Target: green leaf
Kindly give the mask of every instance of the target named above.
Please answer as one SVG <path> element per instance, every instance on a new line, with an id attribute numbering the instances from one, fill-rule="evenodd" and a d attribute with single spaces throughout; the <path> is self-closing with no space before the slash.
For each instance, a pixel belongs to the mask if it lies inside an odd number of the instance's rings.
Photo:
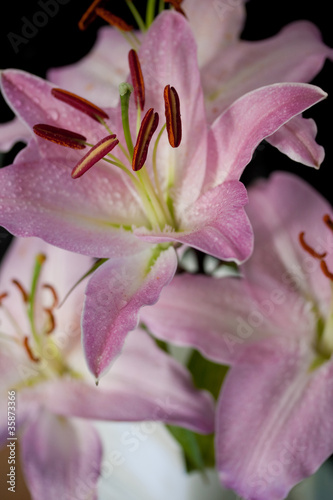
<path id="1" fill-rule="evenodd" d="M 205 464 L 197 438 L 196 434 L 190 430 L 175 426 L 168 425 L 167 428 L 169 431 L 178 442 L 182 448 L 186 462 L 188 473 L 192 470 L 198 470 L 204 472 Z"/>
<path id="2" fill-rule="evenodd" d="M 192 374 L 194 382 L 197 388 L 209 390 L 217 401 L 221 387 L 228 370 L 227 366 L 215 363 L 205 358 L 197 351 L 193 351 L 188 363 L 188 368 Z"/>

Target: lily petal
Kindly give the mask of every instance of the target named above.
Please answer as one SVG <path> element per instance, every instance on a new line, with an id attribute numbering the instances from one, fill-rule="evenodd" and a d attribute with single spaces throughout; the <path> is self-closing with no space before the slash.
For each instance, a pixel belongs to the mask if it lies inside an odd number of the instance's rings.
<path id="1" fill-rule="evenodd" d="M 140 225 L 145 223 L 146 219 L 122 175 L 115 169 L 99 164 L 93 172 L 87 172 L 80 180 L 73 180 L 70 175 L 72 163 L 66 164 L 66 158 L 49 158 L 46 171 L 45 160 L 37 155 L 34 143 L 22 152 L 17 163 L 1 170 L 0 175 L 1 180 L 0 187 L 1 224 L 16 236 L 38 236 L 50 243 L 71 251 L 101 258 L 127 254 L 142 250 L 148 246 L 136 239 L 130 231 L 126 231 L 121 226 L 131 224 Z M 38 184 L 38 193 L 36 193 L 36 184 Z"/>
<path id="2" fill-rule="evenodd" d="M 101 466 L 102 454 L 102 447 L 97 431 L 88 423 L 82 420 L 68 420 L 49 413 L 44 410 L 39 413 L 38 418 L 27 425 L 23 434 L 21 443 L 22 449 L 22 463 L 28 485 L 34 500 L 41 500 L 47 498 L 51 500 L 57 500 L 61 498 L 73 498 L 96 499 L 96 488 Z"/>
<path id="3" fill-rule="evenodd" d="M 127 333 L 137 327 L 139 310 L 143 306 L 153 304 L 157 301 L 163 287 L 167 285 L 173 277 L 177 266 L 177 258 L 175 250 L 171 247 L 164 251 L 150 250 L 128 257 L 122 257 L 111 259 L 97 269 L 88 283 L 82 321 L 84 349 L 88 366 L 97 379 L 108 369 L 112 360 L 120 354 Z"/>
<path id="4" fill-rule="evenodd" d="M 157 149 L 157 162 L 160 181 L 163 187 L 173 188 L 175 192 L 174 201 L 176 207 L 180 202 L 184 208 L 197 199 L 200 193 L 205 173 L 207 131 L 205 108 L 197 59 L 197 47 L 189 24 L 183 16 L 175 12 L 165 11 L 155 20 L 145 38 L 140 49 L 139 54 L 146 90 L 146 108 L 152 107 L 160 115 L 160 122 L 163 126 L 165 112 L 163 95 L 165 86 L 169 85 L 174 87 L 179 95 L 182 130 L 182 138 L 180 146 L 175 149 L 170 146 L 165 131 L 162 137 Z"/>
<path id="5" fill-rule="evenodd" d="M 160 243 L 172 240 L 191 246 L 223 260 L 241 262 L 247 259 L 252 252 L 253 236 L 251 226 L 243 207 L 247 202 L 247 195 L 244 185 L 238 181 L 229 181 L 208 191 L 182 214 L 183 221 L 181 226 L 185 228 L 176 232 L 153 233 L 141 228 L 134 231 L 140 238 L 150 242 Z"/>
<path id="6" fill-rule="evenodd" d="M 188 18 L 198 44 L 198 57 L 199 65 L 203 66 L 210 61 L 220 56 L 222 50 L 236 42 L 241 33 L 245 20 L 245 0 L 241 0 L 236 2 L 217 2 L 214 0 L 207 0 L 203 2 L 199 0 L 184 0 L 182 6 Z"/>
<path id="7" fill-rule="evenodd" d="M 280 82 L 310 82 L 320 70 L 326 58 L 333 59 L 333 51 L 322 42 L 321 35 L 316 26 L 307 21 L 298 21 L 288 25 L 277 35 L 268 39 L 253 42 L 241 41 L 225 47 L 223 54 L 216 57 L 202 69 L 203 84 L 209 115 L 211 121 L 228 106 L 241 96 L 258 88 Z"/>
<path id="8" fill-rule="evenodd" d="M 79 380 L 59 380 L 38 386 L 33 391 L 34 401 L 40 402 L 51 412 L 64 416 L 74 416 L 91 419 L 119 421 L 160 421 L 189 428 L 199 432 L 208 433 L 214 430 L 214 405 L 211 396 L 206 392 L 195 389 L 188 371 L 170 356 L 162 351 L 148 334 L 141 330 L 135 330 L 129 334 L 121 354 L 97 388 L 89 378 L 87 383 Z M 28 393 L 22 397 L 30 397 Z"/>
<path id="9" fill-rule="evenodd" d="M 307 476 L 313 474 L 330 455 L 333 448 L 333 399 L 332 395 L 333 365 L 330 361 L 311 374 L 308 370 L 311 355 L 303 345 L 298 345 L 286 340 L 278 339 L 274 342 L 270 339 L 248 348 L 238 366 L 231 369 L 222 389 L 218 406 L 216 445 L 218 467 L 222 483 L 248 500 L 282 500 L 293 486 Z M 246 419 L 242 417 L 246 410 Z"/>
<path id="10" fill-rule="evenodd" d="M 212 125 L 212 134 L 209 148 L 215 152 L 216 162 L 212 162 L 211 167 L 207 174 L 207 181 L 216 185 L 226 179 L 238 179 L 251 158 L 255 148 L 265 137 L 269 136 L 292 118 L 326 97 L 327 94 L 318 87 L 306 84 L 288 83 L 282 83 L 260 88 L 245 95 L 232 104 Z"/>
<path id="11" fill-rule="evenodd" d="M 15 118 L 11 121 L 6 123 L 0 124 L 0 148 L 1 152 L 8 152 L 13 147 L 16 142 L 20 141 L 24 142 L 28 142 L 32 135 L 27 126 L 26 126 L 17 118 Z"/>

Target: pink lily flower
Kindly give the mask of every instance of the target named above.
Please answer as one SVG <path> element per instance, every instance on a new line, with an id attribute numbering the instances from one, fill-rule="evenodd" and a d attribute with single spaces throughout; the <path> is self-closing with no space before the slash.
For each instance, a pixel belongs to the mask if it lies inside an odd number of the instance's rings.
<path id="1" fill-rule="evenodd" d="M 148 311 L 143 311 L 142 319 L 155 335 L 167 340 L 194 346 L 212 360 L 232 365 L 219 396 L 216 426 L 216 458 L 221 480 L 225 486 L 233 489 L 246 500 L 282 500 L 295 484 L 316 471 L 333 452 L 333 391 L 333 333 L 332 324 L 333 236 L 332 207 L 304 181 L 290 174 L 275 173 L 268 181 L 262 181 L 250 189 L 248 212 L 255 233 L 255 247 L 253 255 L 241 268 L 242 278 L 231 277 L 216 279 L 205 276 L 178 276 L 162 294 L 159 303 Z"/>
<path id="2" fill-rule="evenodd" d="M 239 178 L 259 142 L 293 117 L 325 97 L 322 89 L 306 84 L 286 83 L 264 87 L 245 95 L 234 103 L 211 126 L 207 125 L 194 40 L 187 21 L 176 13 L 164 13 L 157 19 L 144 40 L 139 53 L 146 90 L 145 114 L 133 152 L 133 146 L 126 152 L 125 145 L 133 140 L 122 129 L 121 107 L 96 111 L 103 114 L 108 131 L 118 134 L 105 136 L 104 126 L 86 113 L 94 108 L 75 99 L 76 105 L 85 107 L 85 113 L 52 96 L 50 83 L 20 71 L 9 70 L 2 73 L 2 88 L 8 102 L 28 125 L 45 124 L 38 132 L 46 137 L 53 134 L 57 142 L 78 142 L 80 149 L 85 140 L 96 145 L 83 157 L 81 149 L 70 150 L 37 137 L 19 154 L 14 163 L 0 172 L 0 222 L 12 233 L 19 236 L 38 236 L 50 243 L 68 250 L 108 260 L 95 271 L 87 286 L 83 317 L 83 341 L 89 368 L 97 378 L 109 367 L 110 362 L 120 353 L 126 334 L 137 325 L 139 308 L 156 302 L 163 287 L 171 281 L 177 266 L 176 248 L 181 244 L 188 245 L 225 260 L 234 260 L 239 263 L 248 258 L 252 250 L 252 231 L 243 207 L 247 201 L 246 191 Z M 168 135 L 160 125 L 149 148 L 145 167 L 145 155 L 157 121 L 166 112 Z M 129 113 L 129 127 L 134 138 L 136 123 L 136 110 L 131 99 Z M 111 149 L 113 155 L 104 157 L 114 165 L 107 164 L 100 158 Z M 74 101 L 66 93 L 56 90 L 66 100 Z M 63 138 L 63 128 L 72 130 Z"/>
<path id="3" fill-rule="evenodd" d="M 252 42 L 240 39 L 246 16 L 245 1 L 233 2 L 224 2 L 192 0 L 183 0 L 182 5 L 194 34 L 198 49 L 198 59 L 206 107 L 210 123 L 238 98 L 247 93 L 263 86 L 281 82 L 310 82 L 320 71 L 326 58 L 333 59 L 333 50 L 323 43 L 318 29 L 309 21 L 299 21 L 289 24 L 277 35 L 265 40 Z M 69 66 L 51 69 L 48 74 L 48 78 L 58 85 L 81 95 L 101 106 L 107 106 L 115 104 L 118 97 L 117 85 L 127 77 L 126 52 L 130 49 L 128 41 L 113 27 L 104 27 L 99 30 L 96 44 L 88 55 L 78 62 Z M 324 158 L 324 149 L 315 142 L 317 130 L 315 121 L 298 116 L 289 122 L 266 140 L 294 160 L 318 169 Z M 109 50 L 112 46 L 117 46 L 117 51 Z"/>
<path id="4" fill-rule="evenodd" d="M 145 420 L 170 422 L 206 433 L 214 430 L 214 410 L 211 396 L 195 389 L 186 370 L 172 358 L 159 349 L 146 332 L 138 329 L 129 336 L 121 358 L 114 364 L 112 372 L 104 379 L 100 388 L 94 385 L 88 372 L 81 352 L 80 333 L 80 320 L 83 298 L 83 282 L 76 288 L 59 308 L 59 300 L 64 297 L 73 282 L 82 276 L 92 259 L 52 247 L 36 237 L 14 240 L 1 267 L 0 283 L 1 405 L 0 447 L 19 438 L 23 468 L 33 499 L 96 498 L 95 491 L 101 470 L 102 442 L 96 429 L 90 420 L 137 421 Z M 7 401 L 10 401 L 11 418 L 7 420 Z M 16 412 L 16 421 L 12 416 Z"/>

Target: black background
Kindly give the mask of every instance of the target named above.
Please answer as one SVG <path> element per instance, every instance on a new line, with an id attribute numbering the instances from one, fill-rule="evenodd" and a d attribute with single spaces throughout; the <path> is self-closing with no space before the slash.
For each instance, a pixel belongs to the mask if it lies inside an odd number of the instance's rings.
<path id="1" fill-rule="evenodd" d="M 94 44 L 98 28 L 106 23 L 98 19 L 84 33 L 78 29 L 77 24 L 82 14 L 90 4 L 91 0 L 68 0 L 67 4 L 59 5 L 59 11 L 53 18 L 49 17 L 46 26 L 39 28 L 38 33 L 25 44 L 20 44 L 16 54 L 8 38 L 10 32 L 21 35 L 23 23 L 22 17 L 32 20 L 33 16 L 41 9 L 37 0 L 21 1 L 13 1 L 5 3 L 5 7 L 0 16 L 0 68 L 20 68 L 44 77 L 48 68 L 73 63 L 85 55 Z M 243 179 L 246 184 L 258 176 L 266 176 L 273 170 L 281 169 L 294 172 L 306 179 L 332 203 L 333 199 L 330 169 L 333 164 L 333 139 L 330 118 L 333 113 L 333 63 L 327 61 L 323 69 L 313 82 L 325 90 L 330 95 L 327 99 L 309 110 L 304 114 L 314 118 L 318 126 L 317 142 L 325 147 L 326 157 L 319 171 L 315 170 L 292 161 L 264 142 L 259 148 L 253 160 L 246 170 Z M 327 45 L 333 48 L 333 36 L 332 23 L 328 1 L 305 2 L 297 0 L 270 2 L 266 0 L 249 0 L 247 4 L 247 21 L 241 37 L 248 40 L 259 40 L 274 35 L 285 25 L 295 20 L 308 19 L 318 26 Z M 110 8 L 129 21 L 133 22 L 125 1 L 109 1 Z M 4 122 L 12 118 L 12 114 L 0 96 L 0 121 Z M 9 164 L 18 150 L 18 146 L 10 154 L 2 156 L 2 165 Z M 0 241 L 0 252 L 4 251 L 10 239 L 2 237 Z M 137 1 L 136 4 L 141 11 L 145 5 L 145 1 Z M 227 3 L 236 0 L 223 0 Z"/>

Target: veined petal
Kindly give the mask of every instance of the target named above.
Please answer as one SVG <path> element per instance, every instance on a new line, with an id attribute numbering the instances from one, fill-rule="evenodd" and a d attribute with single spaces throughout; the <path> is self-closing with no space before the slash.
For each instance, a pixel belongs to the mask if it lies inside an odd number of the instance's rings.
<path id="1" fill-rule="evenodd" d="M 132 224 L 140 226 L 147 222 L 138 203 L 130 191 L 127 180 L 115 169 L 106 166 L 101 162 L 94 167 L 94 172 L 88 172 L 79 180 L 74 180 L 70 176 L 72 161 L 67 162 L 65 157 L 49 158 L 46 172 L 45 159 L 35 156 L 36 148 L 32 147 L 21 155 L 22 161 L 0 170 L 0 223 L 13 234 L 19 236 L 37 236 L 52 244 L 71 251 L 100 258 L 127 254 L 142 250 L 148 246 L 137 240 L 129 230 L 125 230 L 123 226 L 129 229 Z M 29 160 L 30 152 L 33 159 Z"/>
<path id="2" fill-rule="evenodd" d="M 318 169 L 323 160 L 325 155 L 324 148 L 316 143 L 315 139 L 317 132 L 317 128 L 315 122 L 311 119 L 305 119 L 300 116 L 291 119 L 291 120 L 271 136 L 266 138 L 266 141 L 294 160 L 308 166 L 313 167 Z"/>
<path id="3" fill-rule="evenodd" d="M 0 124 L 0 148 L 1 152 L 7 152 L 13 147 L 15 143 L 20 141 L 24 142 L 28 142 L 32 135 L 31 132 L 26 125 L 21 122 L 18 118 L 15 118 L 11 121 L 6 123 Z"/>
<path id="4" fill-rule="evenodd" d="M 229 46 L 202 69 L 203 85 L 209 117 L 211 122 L 233 102 L 241 96 L 257 88 L 279 82 L 310 82 L 320 70 L 326 58 L 333 59 L 333 51 L 322 42 L 321 35 L 316 26 L 307 21 L 298 21 L 288 25 L 277 35 L 268 39 L 252 42 L 242 40 Z"/>
<path id="5" fill-rule="evenodd" d="M 1 72 L 1 86 L 4 97 L 8 104 L 19 117 L 31 128 L 38 123 L 46 123 L 50 125 L 71 130 L 84 136 L 89 138 L 90 141 L 95 141 L 101 138 L 104 130 L 100 123 L 83 113 L 72 108 L 65 103 L 53 97 L 51 91 L 54 85 L 40 78 L 20 70 L 6 70 Z"/>
<path id="6" fill-rule="evenodd" d="M 282 83 L 260 88 L 245 95 L 232 104 L 212 125 L 212 134 L 210 138 L 209 150 L 212 157 L 208 163 L 211 167 L 207 172 L 206 183 L 216 185 L 227 179 L 238 179 L 252 156 L 255 147 L 266 137 L 273 133 L 292 118 L 326 97 L 326 93 L 319 88 L 308 84 Z"/>
<path id="7" fill-rule="evenodd" d="M 113 359 L 119 355 L 128 332 L 132 330 L 137 326 L 139 309 L 143 306 L 153 304 L 157 301 L 163 287 L 170 282 L 176 270 L 177 258 L 174 250 L 171 246 L 169 249 L 160 251 L 156 248 L 150 249 L 130 257 L 123 257 L 115 258 L 106 262 L 94 273 L 87 286 L 82 325 L 84 349 L 88 366 L 97 379 L 108 369 Z"/>
<path id="8" fill-rule="evenodd" d="M 196 390 L 187 370 L 170 356 L 161 350 L 150 336 L 142 330 L 137 329 L 129 334 L 125 343 L 122 353 L 114 363 L 111 370 L 101 381 L 97 388 L 88 373 L 88 383 L 76 380 L 60 380 L 38 386 L 33 393 L 34 400 L 42 403 L 50 411 L 63 416 L 74 416 L 90 419 L 121 421 L 160 421 L 176 425 L 184 426 L 200 432 L 208 433 L 214 430 L 214 406 L 211 397 L 206 392 Z"/>
<path id="9" fill-rule="evenodd" d="M 97 40 L 91 51 L 83 58 L 79 61 L 70 65 L 49 70 L 47 74 L 49 80 L 53 82 L 62 88 L 65 88 L 89 100 L 102 107 L 111 107 L 116 106 L 119 100 L 119 92 L 118 87 L 120 83 L 125 81 L 129 71 L 127 57 L 130 46 L 121 33 L 118 30 L 105 25 L 98 30 Z M 116 50 L 110 50 L 110 47 L 116 47 Z M 135 35 L 141 37 L 140 32 Z"/>
<path id="10" fill-rule="evenodd" d="M 218 405 L 216 441 L 217 465 L 222 483 L 244 498 L 260 500 L 280 500 L 286 497 L 290 489 L 301 480 L 314 473 L 331 454 L 333 447 L 333 396 L 333 366 L 330 361 L 312 373 L 308 372 L 311 355 L 305 346 L 278 339 L 274 342 L 270 339 L 248 348 L 239 364 L 231 369 L 223 386 Z M 244 408 L 246 408 L 246 418 L 244 418 Z"/>
<path id="11" fill-rule="evenodd" d="M 174 87 L 179 96 L 182 128 L 182 137 L 181 144 L 176 150 L 170 146 L 166 131 L 162 136 L 157 152 L 157 163 L 160 182 L 164 188 L 174 189 L 176 198 L 175 205 L 181 203 L 184 208 L 198 198 L 204 177 L 205 171 L 207 130 L 205 110 L 199 70 L 197 60 L 196 44 L 188 21 L 180 13 L 169 11 L 165 11 L 155 20 L 144 39 L 139 54 L 146 91 L 146 108 L 153 108 L 160 115 L 160 123 L 165 115 L 164 99 L 163 98 L 165 85 Z M 151 154 L 148 158 L 148 168 L 151 168 Z"/>
<path id="12" fill-rule="evenodd" d="M 203 2 L 199 0 L 184 0 L 182 6 L 188 18 L 196 40 L 198 44 L 198 57 L 199 65 L 203 66 L 211 60 L 218 61 L 223 50 L 237 41 L 241 33 L 245 20 L 245 0 L 234 2 L 227 1 L 217 2 L 213 0 L 207 0 Z"/>
<path id="13" fill-rule="evenodd" d="M 35 500 L 41 500 L 47 498 L 51 500 L 56 500 L 70 498 L 95 498 L 97 482 L 99 477 L 102 458 L 102 446 L 97 431 L 88 423 L 83 420 L 65 419 L 43 410 L 39 412 L 37 418 L 26 426 L 21 442 L 22 450 L 22 463 L 29 489 Z"/>
<path id="14" fill-rule="evenodd" d="M 141 228 L 134 230 L 135 234 L 141 239 L 154 243 L 158 243 L 170 241 L 177 241 L 200 250 L 223 260 L 241 262 L 247 259 L 252 252 L 253 238 L 252 230 L 244 208 L 247 201 L 247 195 L 244 185 L 238 181 L 229 181 L 208 191 L 203 195 L 181 215 L 183 220 L 181 226 L 185 229 L 174 232 L 153 233 Z"/>

